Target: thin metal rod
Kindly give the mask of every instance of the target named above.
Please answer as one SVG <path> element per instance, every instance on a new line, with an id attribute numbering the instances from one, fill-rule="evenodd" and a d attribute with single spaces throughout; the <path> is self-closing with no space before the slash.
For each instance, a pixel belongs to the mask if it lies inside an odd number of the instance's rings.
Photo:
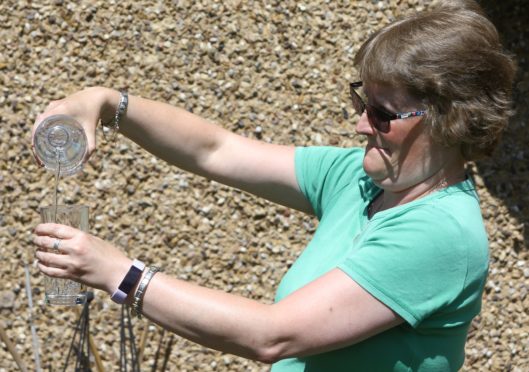
<path id="1" fill-rule="evenodd" d="M 10 340 L 2 324 L 0 322 L 0 339 L 3 341 L 11 355 L 12 355 L 15 361 L 19 368 L 22 372 L 26 372 L 28 371 L 26 366 L 19 354 L 16 351 L 15 347 Z"/>
<path id="2" fill-rule="evenodd" d="M 88 341 L 91 353 L 94 357 L 96 365 L 97 371 L 100 372 L 105 372 L 105 369 L 100 355 L 97 349 L 93 336 L 89 333 L 88 336 Z M 82 311 L 80 311 L 78 307 L 75 307 L 76 316 L 81 317 L 82 313 Z M 91 292 L 87 292 L 87 302 L 91 302 L 92 298 L 91 296 Z"/>
<path id="3" fill-rule="evenodd" d="M 166 371 L 167 365 L 171 352 L 174 341 L 174 334 L 171 334 L 171 335 L 167 344 L 167 346 L 165 352 L 162 368 L 162 372 Z"/>
<path id="4" fill-rule="evenodd" d="M 145 325 L 142 333 L 140 338 L 140 342 L 138 356 L 138 365 L 141 366 L 142 358 L 143 360 L 143 355 L 146 343 L 147 336 L 149 331 L 149 323 L 145 323 Z"/>
<path id="5" fill-rule="evenodd" d="M 157 368 L 158 359 L 160 354 L 160 350 L 162 346 L 165 331 L 163 328 L 161 331 L 160 340 L 158 344 L 157 350 L 155 354 L 155 358 L 154 361 L 151 372 L 155 372 Z"/>
<path id="6" fill-rule="evenodd" d="M 35 363 L 35 371 L 40 372 L 41 370 L 39 348 L 39 341 L 33 319 L 33 311 L 32 292 L 30 279 L 30 275 L 27 263 L 25 263 L 24 266 L 25 274 L 26 294 L 28 299 L 29 311 L 29 319 L 32 338 L 33 347 Z"/>

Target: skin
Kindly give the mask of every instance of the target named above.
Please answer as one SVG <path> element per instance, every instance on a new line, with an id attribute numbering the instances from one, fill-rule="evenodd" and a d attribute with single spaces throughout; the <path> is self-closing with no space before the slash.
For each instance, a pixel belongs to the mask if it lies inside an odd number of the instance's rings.
<path id="1" fill-rule="evenodd" d="M 403 319 L 367 292 L 342 271 L 335 269 L 276 303 L 265 304 L 221 291 L 205 288 L 158 273 L 153 278 L 144 297 L 143 312 L 146 317 L 181 336 L 211 348 L 268 363 L 288 357 L 312 355 L 354 344 L 402 323 Z M 298 188 L 294 166 L 294 147 L 269 144 L 238 136 L 186 111 L 135 96 L 129 96 L 129 108 L 120 128 L 121 132 L 155 155 L 178 167 L 232 186 L 305 213 L 312 213 L 311 207 Z M 418 119 L 395 120 L 388 134 L 381 134 L 371 127 L 363 113 L 356 130 L 359 134 L 367 136 L 368 142 L 364 164 L 366 170 L 384 190 L 384 206 L 413 200 L 431 188 L 436 180 L 451 172 L 451 164 L 447 163 L 453 154 L 453 150 L 439 156 L 426 156 L 432 149 L 432 142 L 427 139 Z M 39 269 L 46 275 L 77 280 L 89 286 L 113 293 L 130 267 L 132 260 L 116 247 L 96 237 L 70 227 L 56 224 L 39 224 L 35 230 L 36 255 Z M 99 117 L 105 122 L 111 118 L 119 100 L 119 92 L 97 87 L 81 91 L 60 101 L 52 102 L 45 112 L 37 118 L 37 123 L 47 116 L 60 113 L 74 116 L 84 127 L 88 135 L 89 154 L 95 150 L 95 130 Z M 381 99 L 388 110 L 408 102 L 392 101 L 403 92 L 386 93 L 381 87 L 367 86 L 368 93 Z M 57 239 L 61 239 L 60 255 L 47 252 Z"/>
<path id="2" fill-rule="evenodd" d="M 363 165 L 365 171 L 373 180 L 375 184 L 384 190 L 380 196 L 381 200 L 377 200 L 378 211 L 391 208 L 417 199 L 435 190 L 440 185 L 447 186 L 464 180 L 464 160 L 458 148 L 450 147 L 445 147 L 433 141 L 426 127 L 421 123 L 424 117 L 414 117 L 391 121 L 391 130 L 387 133 L 380 132 L 370 125 L 365 111 L 361 116 L 356 128 L 356 132 L 367 137 L 367 142 Z M 364 90 L 369 99 L 369 103 L 390 112 L 404 112 L 413 111 L 423 107 L 420 99 L 414 98 L 403 89 L 382 84 L 365 84 Z"/>

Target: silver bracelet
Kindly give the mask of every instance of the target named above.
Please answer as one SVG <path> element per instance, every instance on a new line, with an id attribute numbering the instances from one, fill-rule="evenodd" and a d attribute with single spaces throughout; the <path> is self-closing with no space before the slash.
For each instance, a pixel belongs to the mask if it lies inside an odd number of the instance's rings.
<path id="1" fill-rule="evenodd" d="M 151 266 L 147 272 L 145 276 L 141 281 L 134 295 L 133 304 L 132 302 L 131 310 L 132 314 L 136 316 L 140 319 L 142 318 L 142 307 L 144 294 L 148 285 L 152 278 L 159 270 L 161 269 L 155 266 Z"/>
<path id="2" fill-rule="evenodd" d="M 126 112 L 128 107 L 128 93 L 125 89 L 120 92 L 120 100 L 113 119 L 106 123 L 102 123 L 103 127 L 103 133 L 106 139 L 105 128 L 106 128 L 113 133 L 112 138 L 113 140 L 119 129 L 119 125 L 122 118 Z"/>

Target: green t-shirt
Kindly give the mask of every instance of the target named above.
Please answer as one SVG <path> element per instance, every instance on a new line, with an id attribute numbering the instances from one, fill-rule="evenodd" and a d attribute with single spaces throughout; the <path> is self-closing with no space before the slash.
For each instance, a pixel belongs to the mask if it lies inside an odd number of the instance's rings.
<path id="1" fill-rule="evenodd" d="M 310 202 L 319 220 L 318 228 L 312 240 L 281 281 L 276 296 L 277 301 L 331 270 L 338 267 L 367 291 L 402 317 L 405 323 L 354 345 L 314 356 L 286 359 L 274 364 L 272 372 L 313 371 L 457 371 L 464 363 L 464 345 L 471 320 L 480 312 L 481 298 L 488 267 L 488 242 L 474 185 L 469 179 L 409 203 L 377 213 L 371 220 L 367 219 L 367 205 L 380 191 L 361 168 L 364 150 L 357 148 L 309 147 L 297 148 L 295 158 L 297 179 L 301 190 Z"/>

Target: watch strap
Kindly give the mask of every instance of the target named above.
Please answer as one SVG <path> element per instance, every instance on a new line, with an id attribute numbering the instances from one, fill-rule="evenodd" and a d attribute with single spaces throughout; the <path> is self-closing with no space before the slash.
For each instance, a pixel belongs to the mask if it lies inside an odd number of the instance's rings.
<path id="1" fill-rule="evenodd" d="M 124 304 L 129 294 L 139 281 L 145 268 L 145 264 L 135 258 L 129 270 L 123 279 L 118 288 L 111 296 L 111 300 L 119 304 Z"/>

